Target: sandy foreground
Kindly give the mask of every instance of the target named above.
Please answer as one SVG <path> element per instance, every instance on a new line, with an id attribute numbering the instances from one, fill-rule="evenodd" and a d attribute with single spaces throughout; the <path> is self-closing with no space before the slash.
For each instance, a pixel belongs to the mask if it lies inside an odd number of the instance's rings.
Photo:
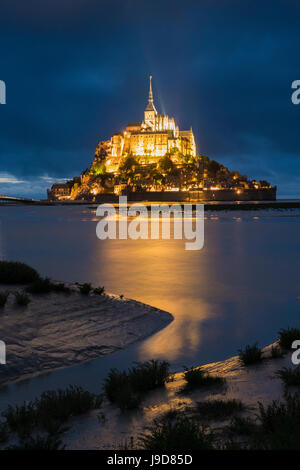
<path id="1" fill-rule="evenodd" d="M 240 416 L 255 416 L 258 401 L 266 404 L 274 400 L 283 398 L 284 388 L 280 379 L 275 376 L 276 370 L 292 366 L 290 353 L 279 359 L 271 358 L 270 353 L 272 345 L 263 349 L 263 360 L 260 364 L 244 367 L 240 363 L 238 356 L 233 357 L 223 361 L 206 365 L 202 367 L 212 374 L 221 376 L 226 379 L 226 386 L 216 387 L 206 387 L 190 392 L 183 392 L 185 382 L 182 373 L 175 374 L 174 381 L 168 383 L 164 389 L 157 390 L 146 395 L 139 410 L 122 413 L 114 406 L 105 401 L 100 410 L 94 410 L 90 414 L 73 419 L 69 422 L 70 430 L 61 438 L 67 449 L 120 449 L 126 442 L 128 446 L 132 441 L 135 448 L 138 447 L 138 436 L 145 432 L 146 428 L 152 423 L 153 419 L 160 418 L 166 411 L 174 409 L 184 410 L 195 407 L 197 401 L 201 401 L 213 399 L 229 399 L 234 398 L 239 399 L 248 406 L 248 410 L 240 414 Z M 202 422 L 216 428 L 229 424 L 230 420 Z"/>
<path id="2" fill-rule="evenodd" d="M 108 294 L 101 296 L 92 294 L 88 296 L 80 293 L 75 285 L 69 285 L 72 289 L 71 294 L 59 293 L 53 293 L 36 295 L 30 295 L 31 301 L 27 307 L 19 306 L 15 304 L 14 290 L 22 290 L 22 286 L 0 286 L 1 291 L 7 290 L 11 291 L 6 306 L 0 309 L 0 339 L 6 343 L 6 358 L 7 364 L 0 367 L 0 381 L 1 385 L 52 370 L 92 360 L 121 349 L 156 332 L 168 324 L 173 318 L 171 314 L 140 302 Z"/>

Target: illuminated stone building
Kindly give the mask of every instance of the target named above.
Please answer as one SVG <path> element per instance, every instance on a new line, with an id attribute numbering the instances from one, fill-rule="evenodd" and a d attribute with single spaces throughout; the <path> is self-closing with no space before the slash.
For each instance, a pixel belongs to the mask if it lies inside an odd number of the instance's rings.
<path id="1" fill-rule="evenodd" d="M 152 87 L 152 77 L 150 76 L 149 96 L 148 103 L 144 112 L 144 120 L 141 122 L 127 124 L 125 132 L 114 134 L 109 141 L 100 142 L 95 153 L 100 155 L 101 151 L 105 150 L 106 158 L 106 170 L 109 172 L 116 172 L 123 158 L 131 154 L 139 159 L 140 164 L 152 163 L 156 162 L 167 153 L 171 153 L 174 161 L 176 162 L 176 154 L 180 153 L 184 155 L 196 156 L 196 146 L 192 128 L 187 131 L 180 131 L 174 120 L 166 115 L 158 113 L 154 105 Z"/>

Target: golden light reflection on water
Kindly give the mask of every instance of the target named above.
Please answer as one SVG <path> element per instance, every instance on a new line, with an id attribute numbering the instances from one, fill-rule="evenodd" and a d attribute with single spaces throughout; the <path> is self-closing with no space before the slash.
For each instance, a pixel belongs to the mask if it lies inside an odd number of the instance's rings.
<path id="1" fill-rule="evenodd" d="M 204 320 L 213 315 L 208 305 L 200 301 L 196 311 L 191 310 L 187 311 L 188 297 L 179 302 L 176 302 L 176 306 L 170 302 L 169 307 L 165 309 L 171 312 L 182 312 L 182 315 L 177 315 L 174 321 L 166 328 L 142 343 L 140 350 L 140 358 L 144 359 L 148 357 L 163 358 L 171 360 L 175 360 L 181 356 L 184 351 L 188 351 L 192 352 L 198 350 L 202 340 L 201 324 Z M 183 312 L 187 312 L 185 315 Z"/>
<path id="2" fill-rule="evenodd" d="M 190 293 L 198 290 L 207 291 L 207 280 L 209 276 L 209 267 L 200 249 L 197 253 L 185 250 L 185 240 L 169 240 L 106 240 L 100 256 L 102 265 L 106 266 L 105 277 L 111 279 L 112 285 L 117 280 L 119 288 L 125 290 L 119 293 L 167 311 L 174 315 L 174 321 L 165 328 L 141 343 L 139 350 L 140 360 L 152 357 L 164 358 L 170 360 L 175 360 L 187 352 L 192 353 L 198 349 L 202 341 L 201 325 L 205 320 L 214 316 L 212 305 L 202 300 L 195 302 L 190 302 Z M 195 258 L 199 260 L 195 271 Z M 101 278 L 101 271 L 98 277 Z"/>

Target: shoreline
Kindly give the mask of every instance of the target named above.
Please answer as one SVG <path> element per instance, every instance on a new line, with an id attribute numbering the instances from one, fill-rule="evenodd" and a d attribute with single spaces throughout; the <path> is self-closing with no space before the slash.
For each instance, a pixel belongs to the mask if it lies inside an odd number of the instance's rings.
<path id="1" fill-rule="evenodd" d="M 30 295 L 31 300 L 27 307 L 22 307 L 15 305 L 12 292 L 21 290 L 23 286 L 11 286 L 0 284 L 1 290 L 11 291 L 7 303 L 0 313 L 1 317 L 0 338 L 6 343 L 6 365 L 2 365 L 0 369 L 0 388 L 34 377 L 71 366 L 89 362 L 117 351 L 121 350 L 138 341 L 145 339 L 168 325 L 173 320 L 173 316 L 169 313 L 141 302 L 112 294 L 99 295 L 91 294 L 87 296 L 78 292 L 78 288 L 73 284 L 68 285 L 71 289 L 71 294 L 57 293 L 51 293 Z"/>
<path id="2" fill-rule="evenodd" d="M 162 201 L 153 201 L 141 200 L 139 201 L 128 201 L 128 206 L 135 204 L 138 202 L 150 209 L 151 205 L 168 204 L 166 205 L 179 204 L 182 208 L 185 205 L 192 205 L 194 211 L 196 208 L 196 204 L 204 204 L 204 211 L 248 211 L 271 210 L 283 210 L 300 209 L 300 201 L 286 201 L 282 200 L 272 201 L 208 201 L 201 200 L 197 201 L 186 202 L 170 200 Z M 41 200 L 41 201 L 2 203 L 0 202 L 0 207 L 13 207 L 26 205 L 27 206 L 44 206 L 49 207 L 64 206 L 68 207 L 81 206 L 89 206 L 90 209 L 95 209 L 100 204 L 108 202 L 116 207 L 120 206 L 117 202 L 101 201 L 96 202 L 92 201 L 46 201 Z"/>

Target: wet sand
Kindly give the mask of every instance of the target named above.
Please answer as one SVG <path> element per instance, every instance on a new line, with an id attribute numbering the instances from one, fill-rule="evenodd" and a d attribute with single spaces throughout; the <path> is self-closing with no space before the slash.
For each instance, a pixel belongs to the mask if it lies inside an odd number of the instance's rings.
<path id="1" fill-rule="evenodd" d="M 140 302 L 109 294 L 101 296 L 93 294 L 87 295 L 80 294 L 76 285 L 71 285 L 72 290 L 71 294 L 54 293 L 30 295 L 31 302 L 25 307 L 16 305 L 13 291 L 22 290 L 22 286 L 6 286 L 0 285 L 0 291 L 9 290 L 11 293 L 4 308 L 0 308 L 0 339 L 6 343 L 6 364 L 0 366 L 0 384 L 2 385 L 60 368 L 92 360 L 122 349 L 135 342 L 150 336 L 171 322 L 173 318 L 171 314 Z"/>
<path id="2" fill-rule="evenodd" d="M 292 366 L 290 352 L 283 358 L 271 358 L 271 345 L 263 349 L 263 360 L 260 364 L 243 367 L 237 355 L 226 360 L 206 365 L 201 367 L 213 375 L 217 375 L 226 379 L 226 386 L 201 387 L 192 391 L 183 391 L 185 383 L 183 373 L 176 373 L 173 381 L 169 382 L 165 388 L 157 390 L 146 395 L 140 409 L 123 413 L 105 400 L 100 410 L 96 410 L 87 415 L 70 420 L 71 428 L 63 437 L 63 441 L 68 449 L 120 449 L 125 443 L 129 444 L 132 440 L 136 449 L 137 439 L 155 419 L 160 418 L 166 411 L 174 409 L 182 410 L 193 409 L 198 401 L 214 399 L 239 399 L 249 408 L 240 415 L 256 417 L 258 401 L 266 404 L 274 400 L 283 398 L 284 388 L 281 381 L 275 374 L 278 369 Z M 229 424 L 230 419 L 225 420 L 204 422 L 214 428 Z"/>

